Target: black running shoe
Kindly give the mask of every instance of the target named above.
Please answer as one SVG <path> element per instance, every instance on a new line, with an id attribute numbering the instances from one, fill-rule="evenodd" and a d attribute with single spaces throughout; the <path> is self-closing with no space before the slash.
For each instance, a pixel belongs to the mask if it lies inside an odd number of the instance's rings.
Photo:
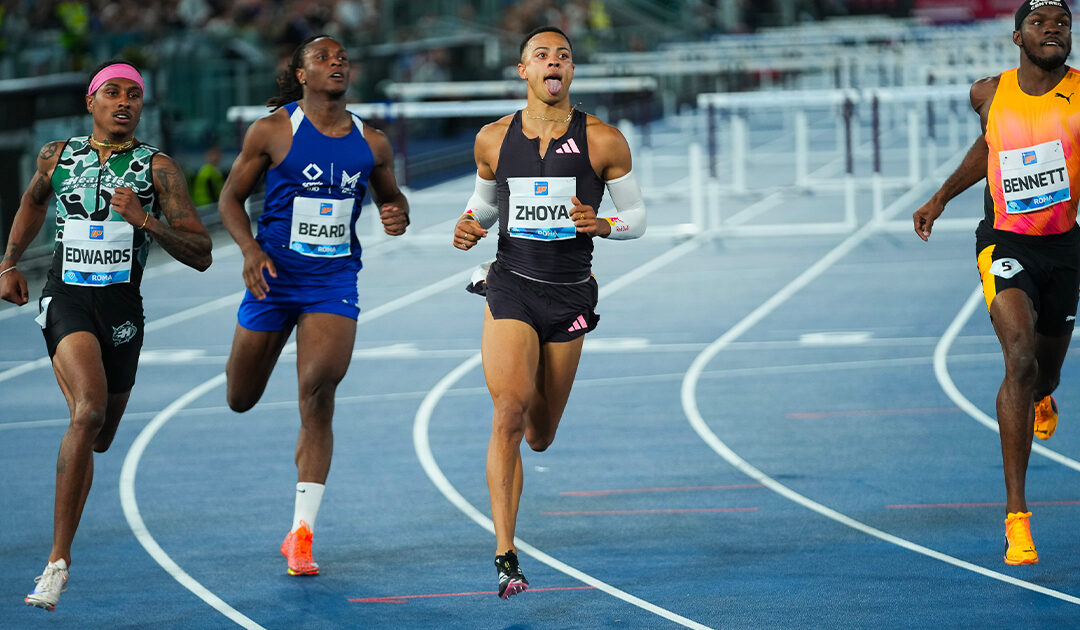
<path id="1" fill-rule="evenodd" d="M 498 594 L 501 599 L 507 599 L 528 589 L 529 584 L 519 567 L 516 553 L 512 550 L 508 550 L 504 555 L 496 556 L 495 563 L 497 569 L 499 584 L 499 590 Z"/>

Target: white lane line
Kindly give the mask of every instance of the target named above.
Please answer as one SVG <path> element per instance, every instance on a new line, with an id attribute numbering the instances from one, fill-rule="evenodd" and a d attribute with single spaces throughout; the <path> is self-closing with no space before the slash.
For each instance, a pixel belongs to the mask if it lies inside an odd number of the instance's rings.
<path id="1" fill-rule="evenodd" d="M 948 370 L 948 351 L 964 326 L 981 304 L 985 304 L 983 289 L 980 284 L 975 289 L 941 338 L 935 349 L 934 356 L 934 372 L 941 387 L 948 397 L 960 408 L 975 420 L 990 429 L 999 433 L 999 427 L 995 419 L 990 417 L 965 397 L 954 383 Z M 1033 443 L 1031 451 L 1074 470 L 1080 471 L 1080 462 L 1061 454 L 1038 443 Z"/>
<path id="2" fill-rule="evenodd" d="M 146 269 L 143 276 L 144 280 L 153 279 L 172 272 L 191 268 L 173 259 L 169 259 L 169 261 Z M 28 303 L 22 306 L 13 306 L 0 308 L 0 321 L 19 315 L 25 314 L 35 318 L 38 314 L 37 310 L 36 299 L 31 299 Z M 232 256 L 240 251 L 238 246 L 231 244 L 213 252 L 214 260 L 218 261 Z"/>
<path id="3" fill-rule="evenodd" d="M 150 332 L 186 321 L 232 304 L 238 304 L 246 291 L 242 290 L 184 310 L 145 323 L 145 332 Z M 51 365 L 51 359 L 46 356 L 0 372 L 0 383 L 26 373 Z M 380 252 L 386 250 L 393 249 L 395 243 L 400 242 L 396 240 L 377 243 L 369 248 L 369 252 Z M 181 263 L 174 261 L 162 266 L 170 269 L 150 276 L 161 275 L 169 270 L 187 268 Z M 238 247 L 232 245 L 224 250 L 227 256 L 239 251 Z M 13 310 L 24 310 L 32 304 L 28 305 Z"/>
<path id="4" fill-rule="evenodd" d="M 226 603 L 185 572 L 160 546 L 149 531 L 142 518 L 135 495 L 135 479 L 139 463 L 146 448 L 159 430 L 175 415 L 200 396 L 226 383 L 226 375 L 221 373 L 197 386 L 173 402 L 153 418 L 140 432 L 125 456 L 121 471 L 119 488 L 122 507 L 126 519 L 135 537 L 154 560 L 175 580 L 209 605 L 240 626 L 253 630 L 266 630 Z M 447 278 L 360 314 L 357 321 L 358 325 L 413 304 L 449 287 L 463 284 L 475 268 L 471 267 Z"/>
<path id="5" fill-rule="evenodd" d="M 242 627 L 252 630 L 266 630 L 263 627 L 233 608 L 190 576 L 163 550 L 150 533 L 143 520 L 135 497 L 134 482 L 139 462 L 147 446 L 160 428 L 189 403 L 225 382 L 225 374 L 219 375 L 203 383 L 177 399 L 151 421 L 139 434 L 125 456 L 120 475 L 120 498 L 124 515 L 134 535 L 151 557 L 179 583 L 220 613 Z"/>
<path id="6" fill-rule="evenodd" d="M 441 379 L 423 400 L 414 419 L 413 437 L 414 449 L 424 471 L 444 497 L 465 515 L 490 533 L 494 534 L 493 522 L 473 506 L 459 493 L 442 472 L 432 453 L 428 434 L 432 414 L 440 400 L 453 385 L 467 373 L 481 364 L 481 355 L 476 353 Z M 625 592 L 558 560 L 525 541 L 515 537 L 515 544 L 519 550 L 548 566 L 572 578 L 649 612 L 683 626 L 697 630 L 710 630 L 709 627 L 665 609 Z M 636 281 L 646 275 L 700 247 L 705 241 L 705 237 L 698 236 L 649 261 L 609 283 L 599 292 L 601 299 Z"/>
<path id="7" fill-rule="evenodd" d="M 773 479 L 740 457 L 712 432 L 699 411 L 696 400 L 697 384 L 706 366 L 716 355 L 778 308 L 792 296 L 826 271 L 841 258 L 877 230 L 878 224 L 876 219 L 853 234 L 721 336 L 694 360 L 684 378 L 681 391 L 682 405 L 688 421 L 701 438 L 721 457 L 740 471 L 783 497 L 844 525 L 900 547 L 990 578 L 1056 598 L 1074 604 L 1080 604 L 1080 598 L 1006 575 L 956 558 L 877 529 L 814 501 Z M 900 197 L 883 216 L 888 217 L 905 204 L 912 203 L 909 199 L 921 187 L 916 187 Z"/>

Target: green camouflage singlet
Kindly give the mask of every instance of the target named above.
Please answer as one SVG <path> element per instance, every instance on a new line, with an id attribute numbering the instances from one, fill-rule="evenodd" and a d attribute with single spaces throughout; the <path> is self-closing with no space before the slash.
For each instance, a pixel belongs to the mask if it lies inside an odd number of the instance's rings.
<path id="1" fill-rule="evenodd" d="M 98 221 L 125 221 L 112 207 L 110 203 L 115 188 L 128 187 L 136 194 L 142 208 L 156 217 L 161 217 L 154 188 L 151 167 L 153 156 L 160 151 L 151 145 L 140 144 L 128 150 L 112 154 L 104 164 L 100 163 L 98 153 L 91 145 L 88 136 L 70 138 L 65 145 L 52 175 L 52 184 L 57 198 L 56 213 L 56 239 L 54 248 L 53 269 L 60 276 L 63 257 L 63 229 L 68 218 Z M 133 245 L 135 266 L 131 281 L 138 284 L 147 259 L 151 238 L 144 230 L 135 229 Z"/>

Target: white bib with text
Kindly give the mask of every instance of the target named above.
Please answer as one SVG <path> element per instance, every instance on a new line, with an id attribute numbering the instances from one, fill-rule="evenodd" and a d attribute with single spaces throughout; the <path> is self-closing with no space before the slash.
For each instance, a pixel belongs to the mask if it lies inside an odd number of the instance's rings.
<path id="1" fill-rule="evenodd" d="M 1062 144 L 1059 139 L 1032 147 L 999 152 L 1002 185 L 1007 214 L 1020 214 L 1036 211 L 1071 199 L 1070 181 Z"/>
<path id="2" fill-rule="evenodd" d="M 133 260 L 133 226 L 125 221 L 95 221 L 70 218 L 64 223 L 62 277 L 65 284 L 83 286 L 101 286 L 130 282 Z"/>
<path id="3" fill-rule="evenodd" d="M 296 197 L 293 202 L 293 213 L 289 248 L 305 256 L 316 257 L 343 257 L 351 254 L 351 220 L 355 199 L 324 199 Z"/>
<path id="4" fill-rule="evenodd" d="M 562 240 L 575 238 L 577 233 L 570 212 L 574 205 L 570 198 L 576 195 L 576 177 L 513 177 L 508 179 L 509 191 L 509 207 L 508 234 L 513 237 L 544 241 Z"/>

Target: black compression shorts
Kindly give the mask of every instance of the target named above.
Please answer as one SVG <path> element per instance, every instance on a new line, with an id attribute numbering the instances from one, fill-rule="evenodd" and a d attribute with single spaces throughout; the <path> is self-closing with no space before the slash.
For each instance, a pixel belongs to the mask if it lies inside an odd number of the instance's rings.
<path id="1" fill-rule="evenodd" d="M 95 335 L 100 345 L 109 394 L 129 392 L 134 385 L 144 332 L 144 319 L 141 298 L 136 287 L 118 285 L 110 287 L 71 287 L 51 277 L 47 282 L 39 302 L 40 322 L 50 358 L 54 356 L 60 341 L 71 333 L 85 331 Z"/>
<path id="2" fill-rule="evenodd" d="M 981 224 L 976 233 L 978 265 L 988 309 L 997 294 L 1009 288 L 1019 288 L 1029 296 L 1038 314 L 1036 328 L 1038 333 L 1048 336 L 1062 336 L 1073 331 L 1080 292 L 1080 228 L 1075 227 L 1067 234 L 1040 236 L 1020 235 L 993 229 Z"/>
<path id="3" fill-rule="evenodd" d="M 595 329 L 600 317 L 594 311 L 598 298 L 598 288 L 595 279 L 591 276 L 585 281 L 575 284 L 555 284 L 529 279 L 501 268 L 500 263 L 494 262 L 488 271 L 486 285 L 487 305 L 494 319 L 512 319 L 524 322 L 532 326 L 537 333 L 541 343 L 555 343 L 571 341 Z"/>

